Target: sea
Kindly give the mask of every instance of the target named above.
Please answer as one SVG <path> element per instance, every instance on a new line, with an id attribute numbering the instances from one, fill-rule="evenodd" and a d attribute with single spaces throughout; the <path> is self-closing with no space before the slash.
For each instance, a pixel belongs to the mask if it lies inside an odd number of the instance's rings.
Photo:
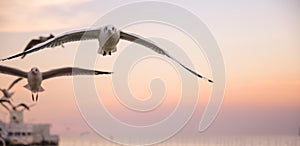
<path id="1" fill-rule="evenodd" d="M 155 144 L 153 145 L 162 146 L 300 146 L 300 136 L 208 136 L 203 137 L 191 138 L 179 138 L 167 140 L 163 142 Z M 59 146 L 119 146 L 123 144 L 118 144 L 113 142 L 109 140 L 104 139 L 98 136 L 63 136 L 60 141 Z M 140 146 L 141 145 L 146 145 L 146 143 L 141 142 Z M 131 143 L 127 145 L 132 145 Z"/>

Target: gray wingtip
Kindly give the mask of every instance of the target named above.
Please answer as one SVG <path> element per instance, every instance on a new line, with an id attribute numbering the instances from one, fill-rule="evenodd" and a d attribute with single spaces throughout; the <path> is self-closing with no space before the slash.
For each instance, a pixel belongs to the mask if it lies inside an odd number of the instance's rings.
<path id="1" fill-rule="evenodd" d="M 215 82 L 213 81 L 209 79 L 208 78 L 208 82 L 213 83 Z"/>
<path id="2" fill-rule="evenodd" d="M 10 57 L 6 58 L 1 58 L 0 61 L 4 61 L 12 59 L 13 58 Z"/>

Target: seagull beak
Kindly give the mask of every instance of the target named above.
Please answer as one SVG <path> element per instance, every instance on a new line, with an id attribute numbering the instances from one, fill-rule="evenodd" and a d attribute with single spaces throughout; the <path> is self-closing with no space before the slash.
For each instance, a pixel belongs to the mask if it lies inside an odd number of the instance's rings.
<path id="1" fill-rule="evenodd" d="M 110 29 L 108 29 L 108 31 L 111 35 L 112 34 L 112 30 Z"/>

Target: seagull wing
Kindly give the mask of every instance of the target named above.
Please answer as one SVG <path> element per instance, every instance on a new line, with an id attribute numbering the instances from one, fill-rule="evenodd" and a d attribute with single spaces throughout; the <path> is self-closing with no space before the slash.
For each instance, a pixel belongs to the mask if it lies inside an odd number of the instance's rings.
<path id="1" fill-rule="evenodd" d="M 41 43 L 41 41 L 36 39 L 32 39 L 27 45 L 24 50 L 23 52 L 27 51 L 28 50 L 34 46 L 40 43 Z M 25 53 L 24 56 L 23 54 L 21 58 L 23 59 L 26 55 Z"/>
<path id="2" fill-rule="evenodd" d="M 5 102 L 10 104 L 11 107 L 13 107 L 10 101 L 9 100 L 1 99 L 0 98 L 0 103 L 3 107 L 9 111 L 11 110 L 4 104 Z"/>
<path id="3" fill-rule="evenodd" d="M 12 103 L 8 100 L 4 99 L 0 99 L 0 103 L 5 103 L 6 102 L 10 104 Z"/>
<path id="4" fill-rule="evenodd" d="M 164 50 L 157 46 L 157 45 L 146 39 L 133 34 L 130 34 L 120 31 L 120 38 L 129 41 L 134 42 L 149 48 L 158 53 L 164 55 L 168 57 L 190 72 L 195 75 L 203 79 L 208 81 L 209 82 L 213 83 L 213 81 L 197 73 L 191 69 L 187 67 L 180 62 L 178 60 L 171 56 Z"/>
<path id="5" fill-rule="evenodd" d="M 49 48 L 59 46 L 66 43 L 71 42 L 85 40 L 97 39 L 99 35 L 100 31 L 100 29 L 93 29 L 91 30 L 85 29 L 81 30 L 79 30 L 67 32 L 59 35 L 42 43 L 38 44 L 27 50 L 12 56 L 2 59 L 0 59 L 0 61 L 3 61 L 11 59 L 28 54 L 45 48 Z"/>
<path id="6" fill-rule="evenodd" d="M 24 78 L 19 78 L 17 79 L 9 86 L 7 90 L 9 90 L 17 83 Z"/>
<path id="7" fill-rule="evenodd" d="M 30 109 L 26 104 L 23 103 L 19 104 L 14 108 L 23 107 L 28 110 L 30 110 Z"/>
<path id="8" fill-rule="evenodd" d="M 110 74 L 113 72 L 107 72 L 103 71 L 91 70 L 78 68 L 70 67 L 66 67 L 68 68 L 64 68 L 56 69 L 45 72 L 42 74 L 43 78 L 44 79 L 48 79 L 54 77 L 63 76 L 67 76 L 84 75 L 95 75 L 106 74 Z"/>
<path id="9" fill-rule="evenodd" d="M 27 78 L 27 73 L 18 69 L 13 68 L 0 65 L 0 73 L 5 74 L 7 74 L 16 76 L 20 77 Z"/>

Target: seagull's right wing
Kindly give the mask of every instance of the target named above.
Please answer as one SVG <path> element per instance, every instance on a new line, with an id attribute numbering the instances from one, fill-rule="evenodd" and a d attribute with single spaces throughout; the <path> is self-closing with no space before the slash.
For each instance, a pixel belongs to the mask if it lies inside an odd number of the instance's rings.
<path id="1" fill-rule="evenodd" d="M 0 65 L 0 73 L 5 74 L 13 75 L 16 76 L 24 78 L 27 78 L 27 73 L 18 69 L 13 68 Z"/>
<path id="2" fill-rule="evenodd" d="M 97 39 L 99 35 L 100 31 L 100 29 L 96 29 L 88 30 L 89 29 L 85 29 L 81 30 L 73 31 L 61 34 L 57 36 L 42 43 L 38 44 L 27 50 L 23 52 L 0 60 L 1 61 L 3 61 L 11 59 L 28 54 L 42 49 L 47 48 L 59 46 L 66 43 L 76 41 L 86 40 Z"/>
<path id="3" fill-rule="evenodd" d="M 17 83 L 24 78 L 19 78 L 17 79 L 9 86 L 7 90 L 9 90 Z"/>
<path id="4" fill-rule="evenodd" d="M 34 103 L 28 106 L 26 105 L 28 108 L 28 111 L 31 107 L 32 107 L 36 105 L 36 103 Z M 27 108 L 26 108 L 23 109 L 19 111 L 24 111 L 26 109 L 27 109 Z"/>
<path id="5" fill-rule="evenodd" d="M 23 107 L 28 110 L 30 110 L 30 109 L 26 104 L 22 103 L 18 105 L 14 108 Z"/>
<path id="6" fill-rule="evenodd" d="M 95 70 L 91 70 L 78 68 L 72 67 L 65 67 L 67 68 L 63 68 L 51 70 L 46 72 L 42 73 L 42 76 L 43 80 L 48 79 L 54 77 L 63 76 L 67 76 L 84 75 L 94 75 L 107 74 L 111 74 L 112 72 L 99 71 Z"/>

